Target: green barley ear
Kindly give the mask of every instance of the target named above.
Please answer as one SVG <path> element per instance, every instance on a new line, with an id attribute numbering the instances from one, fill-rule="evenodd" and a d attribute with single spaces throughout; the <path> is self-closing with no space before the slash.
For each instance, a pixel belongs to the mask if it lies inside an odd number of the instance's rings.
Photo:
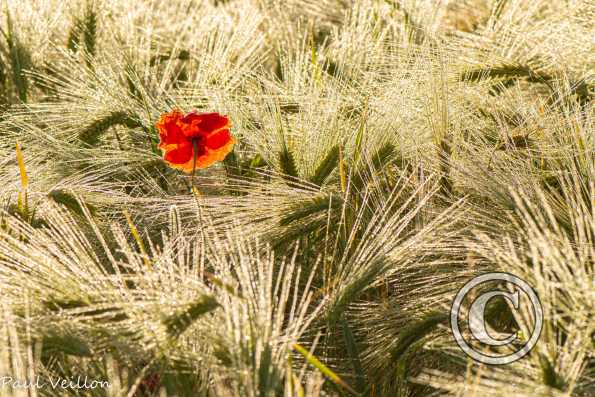
<path id="1" fill-rule="evenodd" d="M 279 81 L 283 81 L 285 80 L 282 62 L 278 54 L 275 61 L 275 65 L 273 69 L 273 74 L 278 80 Z"/>
<path id="2" fill-rule="evenodd" d="M 453 192 L 453 183 L 450 176 L 451 172 L 451 162 L 452 150 L 449 142 L 446 136 L 440 140 L 438 147 L 440 163 L 440 179 L 439 181 L 442 194 L 448 196 L 452 196 Z"/>
<path id="3" fill-rule="evenodd" d="M 491 326 L 499 330 L 510 332 L 515 332 L 519 330 L 519 326 L 515 319 L 513 314 L 505 300 L 499 297 L 491 299 L 490 304 L 486 307 L 485 316 L 485 321 Z"/>
<path id="4" fill-rule="evenodd" d="M 344 74 L 343 69 L 339 64 L 329 59 L 326 59 L 322 70 L 331 76 L 336 77 L 334 78 L 339 78 Z"/>
<path id="5" fill-rule="evenodd" d="M 114 111 L 103 117 L 93 122 L 79 133 L 79 138 L 85 145 L 93 147 L 97 145 L 101 136 L 111 127 L 117 125 L 124 126 L 131 129 L 141 127 L 141 123 L 130 115 L 130 114 L 124 111 Z"/>
<path id="6" fill-rule="evenodd" d="M 223 161 L 227 175 L 231 178 L 236 177 L 242 177 L 251 178 L 256 175 L 255 171 L 259 168 L 266 166 L 266 164 L 261 155 L 257 153 L 252 157 L 241 161 L 234 149 Z"/>
<path id="7" fill-rule="evenodd" d="M 298 173 L 294 157 L 291 151 L 290 151 L 285 144 L 278 156 L 279 160 L 279 164 L 284 177 L 291 187 L 295 184 L 291 182 L 298 178 Z"/>
<path id="8" fill-rule="evenodd" d="M 571 87 L 570 94 L 575 95 L 579 103 L 583 106 L 587 106 L 592 101 L 595 96 L 595 86 L 591 85 L 586 82 L 585 78 L 583 78 L 571 83 Z"/>
<path id="9" fill-rule="evenodd" d="M 487 78 L 496 79 L 502 79 L 499 83 L 491 87 L 490 92 L 491 95 L 497 95 L 501 93 L 503 89 L 512 86 L 515 82 L 521 78 L 530 83 L 536 83 L 546 85 L 554 95 L 549 102 L 553 102 L 557 96 L 552 83 L 556 78 L 557 73 L 551 74 L 536 71 L 528 65 L 516 64 L 505 64 L 499 66 L 477 69 L 465 72 L 459 76 L 459 81 L 465 81 L 478 82 Z M 594 87 L 586 82 L 585 77 L 571 82 L 569 95 L 576 95 L 578 102 L 583 105 L 592 101 L 593 95 Z"/>
<path id="10" fill-rule="evenodd" d="M 284 114 L 296 114 L 300 112 L 300 105 L 296 102 L 289 101 L 284 103 L 279 104 L 279 110 Z"/>
<path id="11" fill-rule="evenodd" d="M 175 86 L 178 87 L 182 85 L 180 84 L 189 81 L 189 77 L 187 69 L 185 66 L 182 66 L 177 74 L 173 77 L 175 81 Z"/>
<path id="12" fill-rule="evenodd" d="M 366 182 L 369 172 L 381 172 L 391 164 L 395 163 L 402 164 L 401 160 L 397 155 L 396 147 L 392 143 L 388 142 L 383 145 L 379 148 L 371 155 L 369 163 L 365 161 L 358 164 L 358 169 L 353 178 L 353 185 L 356 190 L 359 190 L 363 188 Z"/>
<path id="13" fill-rule="evenodd" d="M 393 360 L 399 360 L 408 349 L 415 343 L 419 341 L 437 328 L 441 324 L 445 323 L 448 319 L 447 315 L 443 313 L 432 312 L 432 313 L 427 314 L 422 318 L 406 326 L 397 337 L 397 342 L 393 348 L 392 348 L 390 353 Z"/>
<path id="14" fill-rule="evenodd" d="M 538 74 L 529 67 L 525 65 L 510 63 L 512 64 L 504 64 L 499 66 L 489 67 L 471 70 L 465 72 L 459 76 L 459 80 L 462 81 L 479 82 L 487 78 L 497 79 L 495 78 L 506 79 L 515 79 L 523 77 L 532 77 L 537 78 Z"/>
<path id="15" fill-rule="evenodd" d="M 339 161 L 338 167 L 339 165 L 339 174 L 341 190 L 344 194 L 347 190 L 348 180 L 348 167 L 346 163 L 344 154 L 344 150 L 340 144 L 339 149 L 339 158 L 338 163 Z"/>
<path id="16" fill-rule="evenodd" d="M 273 241 L 273 248 L 278 249 L 289 246 L 292 243 L 299 240 L 305 236 L 311 236 L 311 234 L 324 228 L 327 224 L 327 217 L 313 217 L 303 221 L 292 221 L 291 219 L 297 218 L 293 214 L 287 216 L 281 220 L 282 223 L 285 228 L 281 233 L 274 236 Z M 315 205 L 311 207 L 303 209 L 304 213 L 311 210 L 314 215 L 319 208 Z M 315 240 L 311 237 L 309 237 L 311 242 Z"/>
<path id="17" fill-rule="evenodd" d="M 360 356 L 360 350 L 349 324 L 349 323 L 344 314 L 343 314 L 340 321 L 346 348 L 347 354 L 351 363 L 355 376 L 357 388 L 361 391 L 365 390 L 366 386 L 365 387 L 366 378 L 362 366 Z"/>
<path id="18" fill-rule="evenodd" d="M 85 216 L 84 211 L 78 199 L 70 192 L 66 190 L 62 189 L 55 189 L 50 192 L 47 196 L 55 202 L 62 205 L 72 212 L 78 215 L 83 217 Z M 85 203 L 84 205 L 89 211 L 92 215 L 96 215 L 96 209 L 92 206 Z"/>
<path id="19" fill-rule="evenodd" d="M 90 58 L 94 57 L 96 53 L 97 20 L 97 12 L 94 10 L 92 2 L 88 2 L 84 17 L 82 23 L 82 29 L 83 41 L 85 45 L 85 49 L 87 54 Z"/>
<path id="20" fill-rule="evenodd" d="M 8 54 L 11 65 L 13 81 L 17 91 L 18 97 L 22 103 L 27 102 L 29 85 L 24 71 L 32 68 L 32 60 L 30 52 L 20 41 L 18 35 L 14 29 L 12 19 L 9 11 L 7 9 L 7 30 L 4 34 L 8 49 Z"/>
<path id="21" fill-rule="evenodd" d="M 307 236 L 312 243 L 320 236 L 313 233 L 323 230 L 329 221 L 329 217 L 333 218 L 333 213 L 337 213 L 343 204 L 343 198 L 337 195 L 324 195 L 299 201 L 292 205 L 292 207 L 286 210 L 284 215 L 279 222 L 279 226 L 283 227 L 280 233 L 274 236 L 273 241 L 273 248 L 278 249 L 286 246 Z"/>
<path id="22" fill-rule="evenodd" d="M 181 50 L 178 52 L 177 59 L 179 60 L 186 61 L 190 59 L 190 52 L 187 50 Z"/>
<path id="23" fill-rule="evenodd" d="M 3 92 L 5 89 L 6 85 L 7 75 L 6 71 L 7 69 L 2 56 L 0 56 L 0 86 Z M 0 43 L 0 52 L 4 52 L 4 48 L 3 48 Z"/>
<path id="24" fill-rule="evenodd" d="M 130 318 L 120 307 L 107 307 L 97 308 L 93 307 L 93 302 L 86 301 L 81 299 L 72 299 L 50 298 L 43 302 L 44 306 L 50 311 L 58 313 L 65 312 L 72 317 L 76 317 L 78 319 L 94 320 L 97 322 L 106 324 L 107 323 L 124 321 Z"/>
<path id="25" fill-rule="evenodd" d="M 228 177 L 237 177 L 242 175 L 242 168 L 240 163 L 238 157 L 235 152 L 235 148 L 224 158 L 223 162 L 226 173 Z"/>
<path id="26" fill-rule="evenodd" d="M 252 159 L 247 160 L 247 163 L 249 167 L 253 169 L 262 167 L 266 166 L 266 163 L 260 154 L 257 153 Z"/>
<path id="27" fill-rule="evenodd" d="M 326 195 L 322 196 L 319 196 L 298 202 L 290 209 L 286 211 L 288 213 L 280 221 L 280 226 L 286 226 L 290 224 L 304 219 L 310 216 L 335 208 L 339 208 L 342 204 L 342 200 L 340 197 L 333 195 Z"/>
<path id="28" fill-rule="evenodd" d="M 226 367 L 231 367 L 233 364 L 233 359 L 230 352 L 228 347 L 226 346 L 218 346 L 214 348 L 213 352 L 213 356 L 216 358 L 220 365 L 222 365 Z"/>
<path id="29" fill-rule="evenodd" d="M 189 59 L 189 52 L 186 50 L 181 50 L 178 55 L 174 55 L 173 51 L 163 54 L 158 54 L 154 55 L 150 58 L 149 65 L 154 66 L 160 63 L 165 62 L 172 59 L 184 60 L 185 61 Z"/>
<path id="30" fill-rule="evenodd" d="M 540 353 L 539 360 L 542 372 L 542 379 L 544 384 L 549 387 L 557 389 L 561 391 L 565 391 L 566 383 L 562 377 L 557 373 L 555 368 L 551 361 L 544 355 Z"/>
<path id="31" fill-rule="evenodd" d="M 399 389 L 408 389 L 408 378 L 416 357 L 422 352 L 425 341 L 422 339 L 412 344 L 394 364 L 395 380 L 390 379 L 397 384 Z"/>
<path id="32" fill-rule="evenodd" d="M 403 22 L 410 42 L 417 44 L 420 44 L 427 38 L 424 32 L 422 25 L 418 23 L 413 19 L 411 15 L 402 5 L 400 1 L 394 0 L 384 0 L 395 10 L 401 11 L 403 15 Z"/>
<path id="33" fill-rule="evenodd" d="M 196 395 L 196 391 L 200 386 L 200 381 L 197 377 L 189 376 L 188 372 L 193 369 L 189 368 L 186 368 L 178 363 L 173 363 L 169 362 L 167 367 L 167 370 L 160 373 L 160 381 L 167 393 L 166 395 L 176 395 L 187 396 Z"/>
<path id="34" fill-rule="evenodd" d="M 276 391 L 281 394 L 279 388 L 281 381 L 272 358 L 272 350 L 269 344 L 266 344 L 263 349 L 258 367 L 258 387 L 261 391 L 261 395 L 265 395 L 267 390 Z"/>
<path id="35" fill-rule="evenodd" d="M 195 321 L 202 316 L 218 308 L 220 305 L 214 297 L 208 295 L 204 295 L 182 312 L 175 314 L 165 319 L 163 322 L 167 329 L 168 334 L 172 337 L 176 337 L 180 335 Z"/>
<path id="36" fill-rule="evenodd" d="M 395 154 L 396 156 L 396 148 L 393 144 L 389 142 L 380 147 L 372 157 L 372 162 L 374 169 L 378 171 L 382 169 L 396 159 Z"/>
<path id="37" fill-rule="evenodd" d="M 410 369 L 416 357 L 423 353 L 423 348 L 426 342 L 425 337 L 433 331 L 441 324 L 445 324 L 448 320 L 447 314 L 434 312 L 430 312 L 420 319 L 409 324 L 404 327 L 397 337 L 397 341 L 390 351 L 390 356 L 393 360 L 392 367 L 395 371 L 396 379 L 390 379 L 397 382 L 399 388 L 410 389 L 411 385 L 408 381 Z M 386 373 L 381 373 L 379 377 L 386 376 Z"/>
<path id="38" fill-rule="evenodd" d="M 42 347 L 43 345 L 42 357 L 46 356 L 51 356 L 57 353 L 60 353 L 77 357 L 92 357 L 92 353 L 91 350 L 85 341 L 73 335 L 61 335 L 54 333 L 43 337 Z"/>
<path id="39" fill-rule="evenodd" d="M 492 12 L 493 24 L 495 24 L 501 17 L 505 9 L 508 2 L 508 0 L 496 0 L 493 7 Z"/>
<path id="40" fill-rule="evenodd" d="M 59 312 L 64 310 L 85 308 L 89 306 L 89 302 L 86 302 L 80 299 L 70 299 L 52 298 L 43 302 L 44 306 L 51 311 L 55 312 Z"/>
<path id="41" fill-rule="evenodd" d="M 131 62 L 127 62 L 125 66 L 125 76 L 126 82 L 128 89 L 128 91 L 131 97 L 138 101 L 142 101 L 142 94 L 137 85 L 139 85 L 138 78 L 138 73 L 135 66 Z"/>
<path id="42" fill-rule="evenodd" d="M 329 151 L 325 157 L 319 165 L 313 175 L 309 181 L 319 186 L 321 186 L 328 177 L 338 165 L 339 161 L 339 145 L 334 145 Z"/>
<path id="43" fill-rule="evenodd" d="M 67 42 L 67 48 L 73 52 L 77 52 L 80 44 L 80 39 L 82 28 L 82 23 L 80 19 L 76 16 L 74 16 L 72 25 L 69 31 Z"/>
<path id="44" fill-rule="evenodd" d="M 530 83 L 537 83 L 546 85 L 552 92 L 555 92 L 554 88 L 551 83 L 555 78 L 550 75 L 535 71 L 531 66 L 515 63 L 499 65 L 498 66 L 482 68 L 468 71 L 463 73 L 459 76 L 459 81 L 479 82 L 486 79 L 501 79 L 500 83 L 493 86 L 490 90 L 490 95 L 497 95 L 503 91 L 503 88 L 509 87 L 514 84 L 517 80 L 522 79 Z"/>
<path id="45" fill-rule="evenodd" d="M 411 382 L 411 377 L 414 376 L 420 363 L 429 357 L 437 361 L 449 362 L 453 362 L 452 358 L 442 351 L 437 349 L 433 350 L 424 349 L 426 341 L 422 339 L 412 344 L 402 356 L 395 364 L 394 369 L 394 376 L 392 372 L 384 373 L 392 377 L 388 379 L 386 377 L 384 381 L 394 382 L 398 388 L 407 392 L 401 395 L 421 396 L 430 395 L 433 390 L 425 385 Z"/>

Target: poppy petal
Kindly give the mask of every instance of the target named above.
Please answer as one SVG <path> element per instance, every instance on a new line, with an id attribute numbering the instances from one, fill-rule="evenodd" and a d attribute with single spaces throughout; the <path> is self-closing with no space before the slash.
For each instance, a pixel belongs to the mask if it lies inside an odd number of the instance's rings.
<path id="1" fill-rule="evenodd" d="M 226 156 L 230 153 L 233 148 L 235 141 L 231 136 L 230 139 L 222 146 L 215 150 L 207 148 L 206 154 L 197 158 L 197 168 L 204 168 L 208 167 L 214 163 L 218 161 L 224 160 Z"/>
<path id="2" fill-rule="evenodd" d="M 230 153 L 236 141 L 232 138 L 223 146 L 216 150 L 212 150 L 205 147 L 199 148 L 199 154 L 197 157 L 195 167 L 197 169 L 202 169 L 207 168 L 216 162 L 224 160 L 226 156 Z M 179 169 L 187 173 L 191 173 L 193 169 L 194 159 L 192 158 L 184 164 L 170 164 L 174 168 Z"/>
<path id="3" fill-rule="evenodd" d="M 183 116 L 182 113 L 174 110 L 172 112 L 163 114 L 160 118 L 156 125 L 159 132 L 160 140 L 160 146 L 168 144 L 175 144 L 179 143 L 185 139 L 182 130 L 180 122 Z"/>
<path id="4" fill-rule="evenodd" d="M 225 127 L 229 127 L 229 121 L 228 117 L 221 115 L 217 113 L 206 113 L 199 115 L 201 121 L 199 126 L 202 131 L 206 133 L 210 133 Z"/>
<path id="5" fill-rule="evenodd" d="M 205 145 L 210 149 L 214 150 L 218 149 L 222 147 L 229 142 L 231 138 L 230 133 L 228 129 L 223 129 L 211 134 L 207 137 L 205 141 Z"/>
<path id="6" fill-rule="evenodd" d="M 229 130 L 231 124 L 228 117 L 215 113 L 198 114 L 194 111 L 185 115 L 175 110 L 161 116 L 156 126 L 159 130 L 160 140 L 159 147 L 162 151 L 164 160 L 172 167 L 190 173 L 194 169 L 206 168 L 218 161 L 223 160 L 232 149 L 235 141 Z M 196 146 L 196 159 L 194 152 Z"/>
<path id="7" fill-rule="evenodd" d="M 202 121 L 201 116 L 195 113 L 189 113 L 180 119 L 182 131 L 184 136 L 188 138 L 198 137 L 201 133 L 201 129 L 200 129 L 199 125 Z"/>
<path id="8" fill-rule="evenodd" d="M 182 164 L 187 162 L 193 158 L 193 149 L 192 145 L 187 143 L 177 145 L 175 149 L 167 150 L 164 154 L 164 160 L 172 164 Z"/>

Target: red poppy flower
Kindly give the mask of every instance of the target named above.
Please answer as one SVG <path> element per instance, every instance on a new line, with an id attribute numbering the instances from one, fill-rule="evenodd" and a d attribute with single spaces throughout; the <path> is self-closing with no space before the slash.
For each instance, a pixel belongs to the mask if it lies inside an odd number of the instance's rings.
<path id="1" fill-rule="evenodd" d="M 164 160 L 172 167 L 190 173 L 195 169 L 207 168 L 217 161 L 223 160 L 232 149 L 235 142 L 229 131 L 231 124 L 228 117 L 217 113 L 201 113 L 191 112 L 185 115 L 179 111 L 175 110 L 171 112 L 162 114 L 156 125 L 159 132 L 160 140 L 158 147 L 162 152 Z"/>

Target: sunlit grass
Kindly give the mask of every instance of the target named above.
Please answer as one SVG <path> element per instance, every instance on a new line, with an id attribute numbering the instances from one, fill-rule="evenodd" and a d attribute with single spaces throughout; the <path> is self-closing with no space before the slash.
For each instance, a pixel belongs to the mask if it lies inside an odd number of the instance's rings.
<path id="1" fill-rule="evenodd" d="M 177 0 L 168 2 L 111 0 L 6 0 L 0 14 L 0 378 L 87 378 L 108 381 L 111 387 L 84 390 L 0 388 L 0 396 L 83 395 L 112 396 L 283 396 L 365 395 L 588 396 L 594 395 L 593 336 L 593 266 L 595 255 L 595 145 L 593 95 L 592 2 L 475 0 L 453 2 L 372 0 Z M 458 289 L 473 276 L 491 270 L 516 274 L 535 287 L 545 311 L 545 327 L 539 342 L 526 358 L 507 367 L 486 367 L 473 362 L 457 347 L 448 327 L 449 306 Z M 189 175 L 172 168 L 162 159 L 156 123 L 162 114 L 174 110 L 218 113 L 230 118 L 235 145 L 226 159 Z M 530 315 L 503 309 L 495 313 L 522 333 Z"/>

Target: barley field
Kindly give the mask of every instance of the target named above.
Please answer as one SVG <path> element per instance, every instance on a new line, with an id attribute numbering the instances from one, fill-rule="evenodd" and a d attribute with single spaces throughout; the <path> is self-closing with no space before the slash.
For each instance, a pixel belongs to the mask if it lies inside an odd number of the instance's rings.
<path id="1" fill-rule="evenodd" d="M 595 395 L 595 106 L 595 2 L 587 0 L 2 0 L 0 6 L 0 397 L 82 396 L 137 397 L 145 396 L 416 396 L 589 397 Z M 539 298 L 544 319 L 536 345 L 523 357 L 504 366 L 479 363 L 459 347 L 451 326 L 454 297 L 469 280 L 487 273 L 510 273 L 528 283 Z M 484 327 L 492 335 L 512 336 L 514 344 L 497 347 L 474 342 L 474 348 L 488 355 L 517 348 L 529 340 L 538 312 L 500 296 L 484 307 Z"/>

